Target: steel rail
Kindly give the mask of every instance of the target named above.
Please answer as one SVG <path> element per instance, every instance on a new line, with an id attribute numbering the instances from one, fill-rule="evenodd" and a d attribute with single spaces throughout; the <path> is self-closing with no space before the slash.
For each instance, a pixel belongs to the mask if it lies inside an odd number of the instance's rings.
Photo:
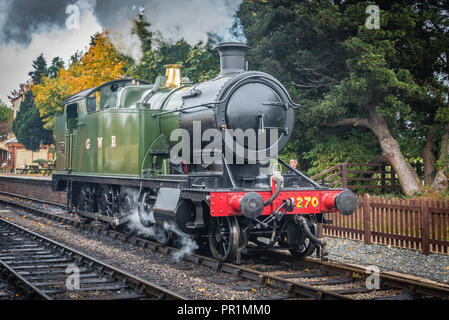
<path id="1" fill-rule="evenodd" d="M 265 274 L 259 271 L 253 270 L 229 263 L 218 263 L 215 259 L 193 253 L 192 255 L 184 256 L 183 259 L 196 265 L 201 265 L 209 268 L 217 272 L 229 273 L 242 280 L 248 280 L 256 282 L 260 285 L 264 285 L 268 287 L 286 290 L 291 297 L 303 297 L 315 299 L 347 300 L 351 300 L 349 297 L 296 282 L 278 277 Z M 178 249 L 166 246 L 144 239 L 128 235 L 112 230 L 104 230 L 102 227 L 90 224 L 84 224 L 74 219 L 51 213 L 14 201 L 0 198 L 0 203 L 5 203 L 19 208 L 26 211 L 57 221 L 72 225 L 73 227 L 107 235 L 115 239 L 119 239 L 148 249 L 153 252 L 157 251 L 161 252 L 165 255 L 177 253 Z"/>
<path id="2" fill-rule="evenodd" d="M 29 230 L 9 221 L 0 218 L 0 226 L 5 225 L 9 230 L 13 230 L 18 233 L 44 246 L 60 253 L 61 257 L 65 256 L 76 257 L 75 260 L 83 266 L 88 265 L 90 269 L 100 271 L 101 274 L 108 275 L 113 275 L 112 278 L 118 282 L 123 282 L 127 288 L 143 294 L 149 299 L 164 300 L 186 300 L 184 297 L 172 291 L 121 270 L 74 249 Z M 47 300 L 54 298 L 36 287 L 33 282 L 28 280 L 17 272 L 3 260 L 0 262 L 2 267 L 8 270 L 13 276 L 38 295 Z"/>
<path id="3" fill-rule="evenodd" d="M 286 290 L 290 297 L 306 297 L 316 299 L 352 299 L 344 295 L 306 285 L 276 276 L 268 275 L 262 272 L 229 263 L 221 263 L 212 258 L 196 254 L 193 254 L 183 257 L 184 260 L 190 262 L 194 265 L 201 265 L 209 268 L 217 272 L 222 272 L 233 275 L 236 279 L 249 280 L 254 281 L 261 285 L 279 289 Z M 178 252 L 176 248 L 165 246 L 149 240 L 122 233 L 112 230 L 105 230 L 99 226 L 82 224 L 81 222 L 74 219 L 51 213 L 10 200 L 0 198 L 0 202 L 6 203 L 45 217 L 52 220 L 61 221 L 67 224 L 70 224 L 77 228 L 104 234 L 123 241 L 146 248 L 153 252 L 159 251 L 166 255 Z M 383 271 L 379 274 L 382 285 L 391 288 L 405 289 L 418 295 L 427 296 L 431 296 L 440 299 L 449 299 L 449 286 L 440 285 L 428 282 L 418 279 Z M 328 272 L 336 272 L 354 279 L 366 279 L 369 275 L 364 267 L 332 262 L 325 262 L 309 257 L 300 263 L 310 266 L 317 267 Z M 284 260 L 294 262 L 298 262 L 295 258 L 287 255 L 274 252 L 269 253 L 277 256 L 278 260 L 280 254 Z"/>
<path id="4" fill-rule="evenodd" d="M 28 297 L 35 297 L 39 299 L 50 300 L 54 300 L 46 294 L 35 286 L 30 282 L 23 277 L 10 267 L 4 261 L 0 259 L 0 271 L 7 273 L 9 277 L 8 282 L 15 282 L 14 285 L 16 287 L 22 287 Z M 13 279 L 16 281 L 11 281 Z"/>
<path id="5" fill-rule="evenodd" d="M 382 284 L 384 286 L 395 288 L 408 290 L 411 294 L 415 294 L 421 296 L 430 296 L 445 300 L 449 300 L 449 286 L 437 284 L 432 281 L 423 279 L 419 279 L 416 277 L 407 277 L 406 275 L 394 274 L 388 271 L 382 271 L 380 275 Z M 325 269 L 334 270 L 338 269 L 339 271 L 350 273 L 352 277 L 360 279 L 366 279 L 370 274 L 366 274 L 366 267 L 344 264 L 341 263 L 337 264 L 324 261 L 308 257 L 305 261 L 319 265 Z"/>

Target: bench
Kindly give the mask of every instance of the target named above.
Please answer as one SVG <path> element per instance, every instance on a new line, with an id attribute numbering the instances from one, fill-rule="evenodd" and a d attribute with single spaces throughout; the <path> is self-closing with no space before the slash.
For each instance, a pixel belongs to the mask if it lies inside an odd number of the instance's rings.
<path id="1" fill-rule="evenodd" d="M 40 174 L 41 172 L 41 171 L 38 165 L 27 165 L 23 168 L 16 168 L 16 173 L 22 174 L 26 174 L 31 173 Z"/>
<path id="2" fill-rule="evenodd" d="M 16 168 L 16 173 L 20 174 L 24 174 L 28 173 L 28 169 L 24 168 Z"/>
<path id="3" fill-rule="evenodd" d="M 42 169 L 43 174 L 44 176 L 46 175 L 50 176 L 55 168 L 56 167 L 55 164 L 48 164 L 48 167 Z"/>

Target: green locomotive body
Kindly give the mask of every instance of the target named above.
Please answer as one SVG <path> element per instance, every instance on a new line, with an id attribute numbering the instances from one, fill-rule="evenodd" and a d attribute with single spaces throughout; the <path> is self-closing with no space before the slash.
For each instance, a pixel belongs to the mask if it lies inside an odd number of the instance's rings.
<path id="1" fill-rule="evenodd" d="M 171 106 L 169 102 L 173 97 L 189 89 L 189 84 L 175 89 L 168 88 L 159 88 L 151 98 L 151 104 L 144 104 L 140 102 L 144 94 L 152 90 L 153 86 L 138 80 L 125 79 L 110 82 L 89 90 L 84 91 L 72 97 L 65 102 L 64 114 L 57 116 L 55 122 L 55 132 L 58 149 L 56 170 L 74 175 L 93 175 L 139 177 L 148 177 L 160 174 L 168 174 L 169 140 L 170 132 L 178 127 L 178 117 L 174 114 L 166 114 L 155 117 Z M 111 88 L 119 87 L 120 92 L 116 97 Z"/>
<path id="2" fill-rule="evenodd" d="M 159 76 L 154 84 L 134 79 L 120 79 L 81 92 L 64 101 L 64 114 L 56 117 L 55 126 L 57 149 L 57 164 L 53 179 L 53 191 L 67 191 L 68 211 L 77 213 L 84 222 L 97 220 L 107 227 L 128 229 L 137 214 L 138 228 L 152 229 L 157 241 L 165 243 L 173 239 L 173 230 L 201 241 L 207 240 L 212 254 L 218 261 L 239 261 L 242 253 L 266 248 L 287 249 L 298 258 L 310 256 L 318 246 L 322 259 L 326 255 L 324 244 L 316 236 L 318 223 L 328 223 L 324 216 L 326 212 L 338 211 L 343 214 L 352 214 L 357 206 L 357 199 L 351 191 L 331 188 L 317 183 L 279 159 L 277 155 L 287 144 L 293 132 L 296 105 L 291 99 L 286 89 L 277 79 L 263 72 L 247 71 L 245 67 L 245 54 L 249 47 L 239 43 L 226 43 L 219 46 L 221 68 L 218 78 L 194 85 L 186 78 L 181 78 L 180 65 L 168 65 L 165 77 Z M 269 163 L 274 158 L 294 174 L 282 176 L 279 170 Z M 265 238 L 269 243 L 263 244 L 259 238 Z M 179 145 L 183 155 L 179 157 Z"/>

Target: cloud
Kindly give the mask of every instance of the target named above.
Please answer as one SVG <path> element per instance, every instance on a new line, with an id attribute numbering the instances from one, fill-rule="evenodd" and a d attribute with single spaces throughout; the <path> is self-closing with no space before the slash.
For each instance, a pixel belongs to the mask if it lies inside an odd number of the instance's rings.
<path id="1" fill-rule="evenodd" d="M 0 70 L 3 75 L 0 80 L 0 98 L 6 101 L 6 95 L 20 83 L 28 79 L 27 73 L 32 70 L 31 63 L 40 53 L 44 53 L 49 63 L 53 57 L 58 56 L 67 61 L 71 55 L 87 46 L 93 34 L 109 28 L 111 40 L 118 50 L 138 61 L 142 56 L 140 39 L 131 31 L 140 11 L 143 12 L 146 21 L 151 23 L 150 29 L 164 40 L 173 42 L 183 39 L 193 46 L 201 41 L 206 42 L 210 33 L 214 33 L 223 41 L 246 41 L 240 21 L 236 15 L 242 0 L 128 0 L 47 0 L 43 1 L 31 0 L 0 0 Z M 66 10 L 69 5 L 76 5 L 80 10 L 80 29 L 69 30 L 66 25 L 68 17 Z"/>
<path id="2" fill-rule="evenodd" d="M 206 42 L 209 33 L 215 33 L 221 38 L 226 41 L 246 41 L 242 34 L 239 40 L 230 32 L 235 22 L 240 23 L 236 15 L 242 1 L 240 0 L 215 0 L 205 1 L 201 0 L 179 1 L 170 1 L 159 0 L 155 1 L 151 1 L 151 6 L 147 7 L 144 12 L 146 19 L 152 23 L 151 30 L 160 32 L 166 39 L 174 41 L 184 39 L 190 44 L 195 44 L 201 41 Z"/>
<path id="3" fill-rule="evenodd" d="M 8 103 L 7 96 L 13 89 L 17 89 L 19 84 L 26 82 L 29 78 L 28 74 L 32 69 L 32 61 L 36 59 L 42 52 L 49 64 L 54 57 L 59 56 L 67 62 L 72 54 L 80 50 L 87 50 L 92 35 L 102 31 L 102 27 L 98 24 L 96 17 L 90 12 L 86 11 L 81 18 L 80 29 L 73 30 L 57 27 L 49 28 L 45 25 L 44 29 L 40 29 L 31 35 L 28 45 L 14 41 L 0 43 L 0 98 L 6 103 Z"/>
<path id="4" fill-rule="evenodd" d="M 200 41 L 206 42 L 209 33 L 215 33 L 222 38 L 228 41 L 236 40 L 245 41 L 243 33 L 239 33 L 239 40 L 229 31 L 236 22 L 240 23 L 236 15 L 242 0 L 191 0 L 187 1 L 183 0 L 136 0 L 132 1 L 112 0 L 96 0 L 95 9 L 95 14 L 103 26 L 107 28 L 117 29 L 121 28 L 122 21 L 128 21 L 136 18 L 138 13 L 143 9 L 145 20 L 151 23 L 150 29 L 161 34 L 165 40 L 176 41 L 183 39 L 190 44 L 196 44 Z"/>
<path id="5" fill-rule="evenodd" d="M 8 43 L 13 42 L 28 46 L 31 43 L 33 34 L 37 32 L 41 33 L 44 30 L 50 30 L 56 27 L 62 27 L 65 23 L 67 16 L 65 12 L 67 5 L 74 4 L 77 0 L 50 0 L 40 1 L 18 0 L 0 0 L 0 5 L 1 11 L 6 13 L 1 20 L 3 22 L 0 30 L 1 34 L 0 38 L 4 42 Z"/>
<path id="6" fill-rule="evenodd" d="M 240 21 L 236 16 L 242 0 L 188 0 L 135 0 L 131 1 L 113 0 L 95 0 L 94 13 L 103 27 L 111 30 L 111 41 L 121 52 L 139 61 L 142 55 L 140 38 L 130 32 L 139 13 L 143 13 L 145 20 L 151 24 L 150 30 L 161 37 L 163 41 L 174 42 L 184 39 L 190 45 L 195 45 L 201 41 L 206 44 L 210 32 L 215 34 L 224 41 L 246 41 Z"/>
<path id="7" fill-rule="evenodd" d="M 16 43 L 25 47 L 31 43 L 34 34 L 49 32 L 54 29 L 65 29 L 68 16 L 66 10 L 69 5 L 75 5 L 83 9 L 83 14 L 86 14 L 86 9 L 92 11 L 101 26 L 112 31 L 112 40 L 126 54 L 136 56 L 136 47 L 140 49 L 140 42 L 137 36 L 130 34 L 134 21 L 142 11 L 147 21 L 151 23 L 150 29 L 160 35 L 166 40 L 174 42 L 183 39 L 193 45 L 201 41 L 206 42 L 209 33 L 215 33 L 221 39 L 228 41 L 237 40 L 246 42 L 239 19 L 235 16 L 243 0 L 168 0 L 133 0 L 129 1 L 117 0 L 47 0 L 43 1 L 15 0 L 0 0 L 0 44 Z M 230 30 L 236 26 L 233 30 L 238 30 L 237 35 Z"/>

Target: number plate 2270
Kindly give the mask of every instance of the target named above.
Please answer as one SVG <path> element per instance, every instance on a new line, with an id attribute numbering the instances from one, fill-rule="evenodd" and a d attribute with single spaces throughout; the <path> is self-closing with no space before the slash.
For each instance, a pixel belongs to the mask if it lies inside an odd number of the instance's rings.
<path id="1" fill-rule="evenodd" d="M 296 208 L 308 208 L 312 207 L 316 209 L 317 208 L 319 207 L 319 200 L 316 196 L 312 197 L 308 196 L 303 196 L 305 197 L 297 197 L 296 200 Z"/>

